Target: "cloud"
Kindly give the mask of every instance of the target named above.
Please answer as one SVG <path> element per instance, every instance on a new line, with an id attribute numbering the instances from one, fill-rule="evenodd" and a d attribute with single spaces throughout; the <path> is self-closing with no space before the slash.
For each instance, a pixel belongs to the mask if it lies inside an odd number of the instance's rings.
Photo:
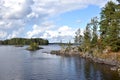
<path id="1" fill-rule="evenodd" d="M 2 39 L 7 36 L 7 33 L 3 31 L 0 31 L 0 39 Z"/>
<path id="2" fill-rule="evenodd" d="M 17 37 L 17 36 L 20 37 L 19 34 L 22 34 L 22 31 L 24 30 L 24 26 L 25 25 L 24 23 L 23 20 L 20 20 L 20 19 L 19 20 L 13 20 L 13 19 L 12 20 L 0 20 L 0 30 L 7 34 L 6 36 L 2 36 L 2 37 L 0 36 L 0 39 L 8 39 L 9 38 Z M 0 35 L 3 35 L 0 33 Z M 13 35 L 16 35 L 16 36 L 13 36 Z M 18 33 L 20 33 L 18 34 Z M 16 34 L 17 33 L 17 34 Z M 10 35 L 11 35 L 11 36 Z"/>
<path id="3" fill-rule="evenodd" d="M 69 40 L 73 40 L 73 38 L 75 34 L 74 34 L 76 30 L 76 29 L 73 28 L 68 26 L 62 26 L 58 27 L 51 22 L 46 22 L 42 23 L 42 25 L 34 25 L 32 30 L 27 32 L 27 33 L 26 37 L 31 38 L 39 37 L 42 38 L 47 39 L 51 42 L 57 42 L 61 40 L 65 41 L 63 42 L 68 42 Z"/>
<path id="4" fill-rule="evenodd" d="M 32 2 L 31 0 L 1 0 L 0 4 L 1 4 L 0 8 L 2 13 L 0 13 L 2 19 L 18 19 L 25 18 L 27 14 L 29 14 L 31 11 L 31 7 L 29 6 L 33 3 Z"/>
<path id="5" fill-rule="evenodd" d="M 46 21 L 40 24 L 41 25 L 34 24 L 31 31 L 29 31 L 25 34 L 28 34 L 25 36 L 29 38 L 34 37 L 40 37 L 40 35 L 41 35 L 47 30 L 54 28 L 55 26 L 52 21 L 48 22 L 49 21 Z"/>
<path id="6" fill-rule="evenodd" d="M 42 37 L 45 38 L 49 39 L 50 42 L 61 42 L 59 41 L 67 42 L 72 41 L 73 43 L 73 39 L 75 34 L 76 29 L 73 28 L 68 26 L 62 26 L 57 29 L 55 30 L 50 30 L 46 31 Z"/>
<path id="7" fill-rule="evenodd" d="M 19 35 L 17 31 L 22 30 L 25 25 L 25 21 L 27 21 L 27 15 L 32 12 L 31 6 L 33 3 L 33 1 L 31 0 L 0 0 L 0 30 L 1 30 L 7 34 L 6 36 L 2 36 L 2 38 L 0 35 L 0 38 L 6 39 L 7 38 L 11 38 L 13 37 L 13 33 L 16 38 L 17 34 Z M 16 33 L 16 37 L 15 35 Z"/>
<path id="8" fill-rule="evenodd" d="M 24 28 L 20 28 L 17 30 L 15 30 L 11 33 L 13 34 L 8 34 L 7 38 L 10 39 L 8 38 L 12 38 L 20 36 L 20 35 L 22 32 Z"/>
<path id="9" fill-rule="evenodd" d="M 62 26 L 57 29 L 55 30 L 49 30 L 45 31 L 44 35 L 41 37 L 46 38 L 51 38 L 63 36 L 72 36 L 73 38 L 75 29 L 67 26 Z"/>
<path id="10" fill-rule="evenodd" d="M 63 13 L 74 10 L 79 9 L 85 8 L 90 5 L 96 5 L 101 7 L 108 1 L 106 0 L 34 0 L 34 4 L 32 5 L 32 9 L 33 13 L 31 13 L 31 16 L 34 12 L 34 16 L 40 17 L 44 16 L 44 18 L 49 17 L 47 16 L 52 16 L 53 14 L 53 16 L 57 14 L 57 15 Z M 31 17 L 33 17 L 32 15 Z"/>
<path id="11" fill-rule="evenodd" d="M 18 37 L 22 35 L 27 35 L 24 37 L 38 37 L 49 38 L 53 38 L 57 40 L 58 38 L 59 37 L 64 36 L 64 39 L 67 35 L 68 36 L 72 37 L 70 36 L 74 33 L 71 33 L 72 28 L 67 26 L 61 26 L 61 28 L 56 26 L 54 23 L 49 21 L 49 18 L 65 13 L 69 11 L 77 10 L 78 9 L 82 9 L 88 7 L 90 5 L 95 5 L 100 7 L 104 5 L 108 0 L 0 0 L 0 31 L 1 29 L 0 36 L 0 40 L 1 38 L 3 39 L 10 38 L 18 36 Z M 29 25 L 33 26 L 31 31 L 31 29 L 29 30 L 27 25 Z M 53 27 L 56 27 L 57 30 L 54 30 Z M 22 33 L 23 30 L 27 31 L 27 32 Z M 66 32 L 66 33 L 63 32 L 67 31 Z M 27 30 L 28 28 L 28 31 Z"/>
<path id="12" fill-rule="evenodd" d="M 25 25 L 24 21 L 19 19 L 20 20 L 8 19 L 10 20 L 2 19 L 4 20 L 0 20 L 0 29 L 8 30 L 13 29 L 20 28 L 20 27 Z"/>

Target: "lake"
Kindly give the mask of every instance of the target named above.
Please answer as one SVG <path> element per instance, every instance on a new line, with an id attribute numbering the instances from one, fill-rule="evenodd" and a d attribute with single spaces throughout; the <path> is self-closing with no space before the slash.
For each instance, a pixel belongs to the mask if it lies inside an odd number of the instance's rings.
<path id="1" fill-rule="evenodd" d="M 24 50 L 28 47 L 27 46 L 21 47 L 9 46 L 5 46 L 1 45 L 0 48 L 0 80 L 120 80 L 120 78 L 119 74 L 115 71 L 111 71 L 109 66 L 90 62 L 82 58 L 78 57 L 70 57 L 58 56 L 49 54 L 51 50 L 59 50 L 61 46 L 57 45 L 53 45 L 43 46 L 41 47 L 45 48 L 37 51 L 30 51 Z"/>

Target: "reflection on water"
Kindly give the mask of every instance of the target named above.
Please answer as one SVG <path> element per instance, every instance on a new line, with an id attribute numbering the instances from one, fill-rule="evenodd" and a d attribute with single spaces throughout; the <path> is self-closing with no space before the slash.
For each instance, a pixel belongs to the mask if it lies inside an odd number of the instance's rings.
<path id="1" fill-rule="evenodd" d="M 51 50 L 58 50 L 61 48 L 57 45 L 50 45 L 48 46 L 41 46 L 45 48 L 44 49 L 32 52 L 26 50 L 24 49 L 28 46 L 23 47 L 5 46 L 0 46 L 0 80 L 119 80 L 119 78 L 120 78 L 118 73 L 114 71 L 110 71 L 110 68 L 107 66 L 94 63 L 88 61 L 79 57 L 65 57 L 48 54 Z"/>

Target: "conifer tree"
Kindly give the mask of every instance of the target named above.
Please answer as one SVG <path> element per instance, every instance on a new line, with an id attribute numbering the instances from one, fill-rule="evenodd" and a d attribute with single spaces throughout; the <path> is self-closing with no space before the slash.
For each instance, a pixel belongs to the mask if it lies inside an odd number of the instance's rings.
<path id="1" fill-rule="evenodd" d="M 119 2 L 120 4 L 120 0 L 116 0 Z"/>
<path id="2" fill-rule="evenodd" d="M 79 45 L 82 41 L 82 37 L 80 27 L 75 33 L 75 39 L 74 40 L 76 44 L 77 42 Z"/>
<path id="3" fill-rule="evenodd" d="M 102 10 L 101 14 L 100 29 L 100 33 L 103 47 L 106 48 L 108 45 L 110 47 L 112 51 L 118 51 L 120 48 L 120 6 L 111 1 L 109 1 Z"/>
<path id="4" fill-rule="evenodd" d="M 98 34 L 97 28 L 98 30 L 98 19 L 99 18 L 95 17 L 91 19 L 90 26 L 92 29 L 92 39 L 91 44 L 94 48 L 97 44 L 98 36 L 97 32 Z"/>
<path id="5" fill-rule="evenodd" d="M 84 51 L 89 51 L 91 47 L 91 35 L 90 24 L 87 24 L 86 28 L 84 32 L 83 43 Z"/>

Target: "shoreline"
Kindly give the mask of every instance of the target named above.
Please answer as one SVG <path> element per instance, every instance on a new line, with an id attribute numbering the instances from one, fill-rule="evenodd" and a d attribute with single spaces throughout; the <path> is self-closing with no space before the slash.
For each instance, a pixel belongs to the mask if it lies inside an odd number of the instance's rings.
<path id="1" fill-rule="evenodd" d="M 57 51 L 54 50 L 49 53 L 52 54 L 63 56 L 78 56 L 85 59 L 92 61 L 92 62 L 101 64 L 105 65 L 109 65 L 111 67 L 111 71 L 112 70 L 120 72 L 120 61 L 118 60 L 117 60 L 110 58 L 103 58 L 96 56 L 94 56 L 86 52 L 87 53 L 85 53 L 78 51 L 78 48 L 76 47 L 72 47 L 72 48 L 65 50 L 67 49 L 55 50 Z M 103 53 L 103 55 L 104 55 L 104 54 Z"/>

